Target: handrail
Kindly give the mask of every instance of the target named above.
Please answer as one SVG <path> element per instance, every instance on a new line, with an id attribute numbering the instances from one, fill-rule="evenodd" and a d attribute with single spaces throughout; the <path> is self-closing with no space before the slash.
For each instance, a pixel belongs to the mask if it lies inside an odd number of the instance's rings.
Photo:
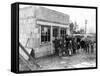
<path id="1" fill-rule="evenodd" d="M 21 54 L 19 54 L 19 58 L 26 64 L 29 69 L 29 70 L 33 70 L 33 69 L 27 60 L 25 60 Z"/>
<path id="2" fill-rule="evenodd" d="M 33 64 L 34 64 L 38 67 L 40 68 L 40 65 L 36 63 L 35 59 L 30 55 L 20 42 L 19 43 L 19 47 L 21 47 L 21 48 L 25 53 L 33 62 Z"/>

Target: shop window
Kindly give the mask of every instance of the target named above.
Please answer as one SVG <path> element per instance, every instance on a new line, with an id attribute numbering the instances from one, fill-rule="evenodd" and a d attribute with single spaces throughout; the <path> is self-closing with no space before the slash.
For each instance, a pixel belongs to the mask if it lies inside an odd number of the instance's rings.
<path id="1" fill-rule="evenodd" d="M 58 37 L 59 30 L 57 29 L 59 28 L 53 28 L 53 37 Z"/>
<path id="2" fill-rule="evenodd" d="M 66 28 L 65 30 L 64 28 L 60 30 L 60 32 L 61 36 L 65 36 L 66 34 Z"/>
<path id="3" fill-rule="evenodd" d="M 48 26 L 41 26 L 41 43 L 45 43 L 50 42 L 50 27 Z"/>

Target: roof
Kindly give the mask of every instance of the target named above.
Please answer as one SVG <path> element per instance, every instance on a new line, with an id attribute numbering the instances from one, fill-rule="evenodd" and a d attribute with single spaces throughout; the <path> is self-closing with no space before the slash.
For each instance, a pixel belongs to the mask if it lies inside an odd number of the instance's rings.
<path id="1" fill-rule="evenodd" d="M 36 17 L 39 19 L 45 20 L 58 23 L 67 24 L 69 23 L 69 15 L 63 13 L 53 10 L 43 7 L 39 7 L 37 11 L 36 12 Z"/>
<path id="2" fill-rule="evenodd" d="M 53 22 L 64 24 L 69 24 L 69 15 L 63 13 L 53 10 L 43 7 L 36 6 L 33 6 L 29 7 L 25 7 L 20 9 L 20 18 L 28 18 L 32 17 L 30 18 L 34 17 L 40 20 L 48 21 Z"/>

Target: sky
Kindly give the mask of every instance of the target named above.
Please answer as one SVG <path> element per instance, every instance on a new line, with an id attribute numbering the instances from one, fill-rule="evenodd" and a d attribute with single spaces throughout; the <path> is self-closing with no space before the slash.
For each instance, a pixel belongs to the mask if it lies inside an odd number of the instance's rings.
<path id="1" fill-rule="evenodd" d="M 87 26 L 86 24 L 87 32 L 88 33 L 95 33 L 96 31 L 96 10 L 94 9 L 78 8 L 66 7 L 56 7 L 52 6 L 54 7 L 50 6 L 42 6 L 56 11 L 57 11 L 67 14 L 70 16 L 70 21 L 74 23 L 76 22 L 78 25 L 78 29 L 82 29 L 80 28 L 85 29 L 85 20 L 87 20 Z M 26 5 L 21 5 L 20 8 L 29 7 Z"/>

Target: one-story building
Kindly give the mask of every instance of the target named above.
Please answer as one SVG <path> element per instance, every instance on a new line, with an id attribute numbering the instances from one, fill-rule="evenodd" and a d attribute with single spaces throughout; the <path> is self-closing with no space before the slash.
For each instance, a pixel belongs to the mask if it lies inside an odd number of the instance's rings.
<path id="1" fill-rule="evenodd" d="M 39 57 L 53 54 L 54 52 L 53 41 L 55 37 L 58 37 L 63 35 L 70 34 L 69 25 L 69 20 L 70 16 L 66 14 L 53 10 L 43 7 L 35 6 L 31 6 L 27 7 L 21 8 L 19 10 L 19 41 L 27 50 L 29 54 L 31 51 L 31 49 L 34 49 L 36 59 L 38 57 Z M 20 48 L 19 53 L 20 53 L 27 59 L 29 58 L 26 56 L 25 55 L 21 49 Z"/>

